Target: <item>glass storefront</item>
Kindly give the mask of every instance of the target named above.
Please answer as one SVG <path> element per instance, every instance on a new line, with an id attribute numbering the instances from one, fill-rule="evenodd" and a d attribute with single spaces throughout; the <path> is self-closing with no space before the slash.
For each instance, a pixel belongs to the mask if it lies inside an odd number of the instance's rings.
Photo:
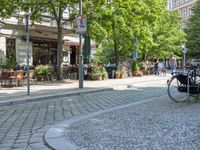
<path id="1" fill-rule="evenodd" d="M 33 41 L 33 65 L 36 66 L 34 65 L 45 64 L 53 64 L 55 65 L 57 61 L 56 43 L 55 41 L 37 41 L 33 40 L 32 43 Z"/>
<path id="2" fill-rule="evenodd" d="M 15 56 L 15 39 L 11 39 L 7 38 L 6 41 L 6 55 L 9 56 L 14 54 Z"/>

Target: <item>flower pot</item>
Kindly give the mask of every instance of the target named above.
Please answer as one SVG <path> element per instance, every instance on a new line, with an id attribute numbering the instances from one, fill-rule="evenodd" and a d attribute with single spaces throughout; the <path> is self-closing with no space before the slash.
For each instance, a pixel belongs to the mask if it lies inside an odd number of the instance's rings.
<path id="1" fill-rule="evenodd" d="M 102 80 L 102 76 L 100 76 L 102 75 L 98 76 L 97 75 L 96 80 Z"/>
<path id="2" fill-rule="evenodd" d="M 132 71 L 132 76 L 138 76 L 139 71 Z"/>
<path id="3" fill-rule="evenodd" d="M 123 73 L 121 73 L 120 76 L 120 78 L 125 78 L 125 74 Z"/>
<path id="4" fill-rule="evenodd" d="M 120 74 L 115 74 L 115 78 L 118 79 L 120 78 Z"/>
<path id="5" fill-rule="evenodd" d="M 140 76 L 140 77 L 144 74 L 140 71 L 132 71 L 132 76 Z"/>

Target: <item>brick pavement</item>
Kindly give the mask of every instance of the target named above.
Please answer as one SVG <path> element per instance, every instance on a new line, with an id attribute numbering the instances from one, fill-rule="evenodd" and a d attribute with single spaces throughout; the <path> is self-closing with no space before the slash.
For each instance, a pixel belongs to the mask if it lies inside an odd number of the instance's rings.
<path id="1" fill-rule="evenodd" d="M 43 138 L 44 134 L 51 126 L 56 124 L 67 119 L 75 118 L 81 115 L 84 115 L 118 106 L 129 104 L 139 100 L 145 99 L 152 96 L 152 92 L 155 97 L 163 93 L 159 92 L 165 90 L 166 78 L 162 77 L 145 77 L 147 78 L 142 78 L 115 80 L 115 83 L 111 80 L 100 82 L 95 81 L 88 83 L 86 83 L 86 87 L 91 88 L 110 87 L 114 86 L 118 90 L 110 91 L 106 91 L 94 93 L 80 94 L 72 96 L 60 97 L 38 102 L 27 103 L 8 106 L 2 106 L 0 110 L 0 149 L 7 149 L 5 150 L 14 149 L 31 149 L 35 150 L 42 149 L 49 149 L 43 142 Z M 136 88 L 135 90 L 125 90 L 125 86 L 132 84 L 133 88 L 140 84 L 140 88 Z M 157 82 L 159 79 L 159 88 Z M 35 89 L 35 93 L 37 93 L 37 89 Z M 58 94 L 60 90 L 56 90 Z M 14 93 L 18 94 L 18 92 L 12 92 Z M 148 85 L 148 88 L 145 87 Z M 121 89 L 118 87 L 122 87 Z M 6 97 L 2 98 L 5 99 Z"/>

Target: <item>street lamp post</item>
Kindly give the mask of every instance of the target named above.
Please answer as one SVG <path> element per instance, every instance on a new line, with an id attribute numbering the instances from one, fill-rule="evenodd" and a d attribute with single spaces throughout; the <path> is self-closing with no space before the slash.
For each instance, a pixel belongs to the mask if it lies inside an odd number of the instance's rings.
<path id="1" fill-rule="evenodd" d="M 83 58 L 82 43 L 82 33 L 79 33 L 79 46 L 80 44 L 79 51 L 79 88 L 83 88 Z M 80 0 L 79 3 L 79 15 L 82 15 L 82 0 Z"/>
<path id="2" fill-rule="evenodd" d="M 188 50 L 189 49 L 187 49 L 185 44 L 182 45 L 183 55 L 183 72 L 185 72 L 185 56 Z"/>
<path id="3" fill-rule="evenodd" d="M 26 26 L 26 47 L 27 45 L 26 52 L 26 68 L 27 82 L 27 95 L 30 95 L 30 85 L 29 82 L 30 84 L 29 79 L 29 69 L 30 71 L 29 60 L 30 55 L 29 52 L 30 54 L 29 43 L 29 18 L 30 14 L 28 13 L 25 14 Z"/>

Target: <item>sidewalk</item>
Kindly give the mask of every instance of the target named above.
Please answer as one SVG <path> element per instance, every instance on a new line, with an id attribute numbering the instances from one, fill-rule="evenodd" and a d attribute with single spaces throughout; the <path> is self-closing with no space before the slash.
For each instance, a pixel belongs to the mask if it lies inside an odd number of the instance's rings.
<path id="1" fill-rule="evenodd" d="M 141 84 L 146 82 L 147 81 L 154 81 L 158 79 L 158 78 L 161 79 L 165 80 L 167 79 L 171 76 L 169 74 L 165 77 L 152 75 L 140 77 L 134 77 L 122 79 L 109 79 L 101 81 L 91 81 L 85 80 L 83 86 L 85 87 L 82 89 L 79 88 L 79 81 L 77 80 L 69 80 L 45 82 L 39 82 L 38 81 L 36 85 L 31 85 L 30 88 L 30 95 L 27 95 L 27 87 L 26 85 L 22 87 L 3 88 L 3 86 L 0 90 L 0 106 L 8 105 L 26 102 L 31 101 L 35 101 L 48 99 L 52 98 L 61 97 L 78 94 L 83 93 L 92 92 L 96 92 L 104 90 L 111 90 L 114 88 L 116 88 L 124 86 L 131 86 L 134 84 Z"/>

